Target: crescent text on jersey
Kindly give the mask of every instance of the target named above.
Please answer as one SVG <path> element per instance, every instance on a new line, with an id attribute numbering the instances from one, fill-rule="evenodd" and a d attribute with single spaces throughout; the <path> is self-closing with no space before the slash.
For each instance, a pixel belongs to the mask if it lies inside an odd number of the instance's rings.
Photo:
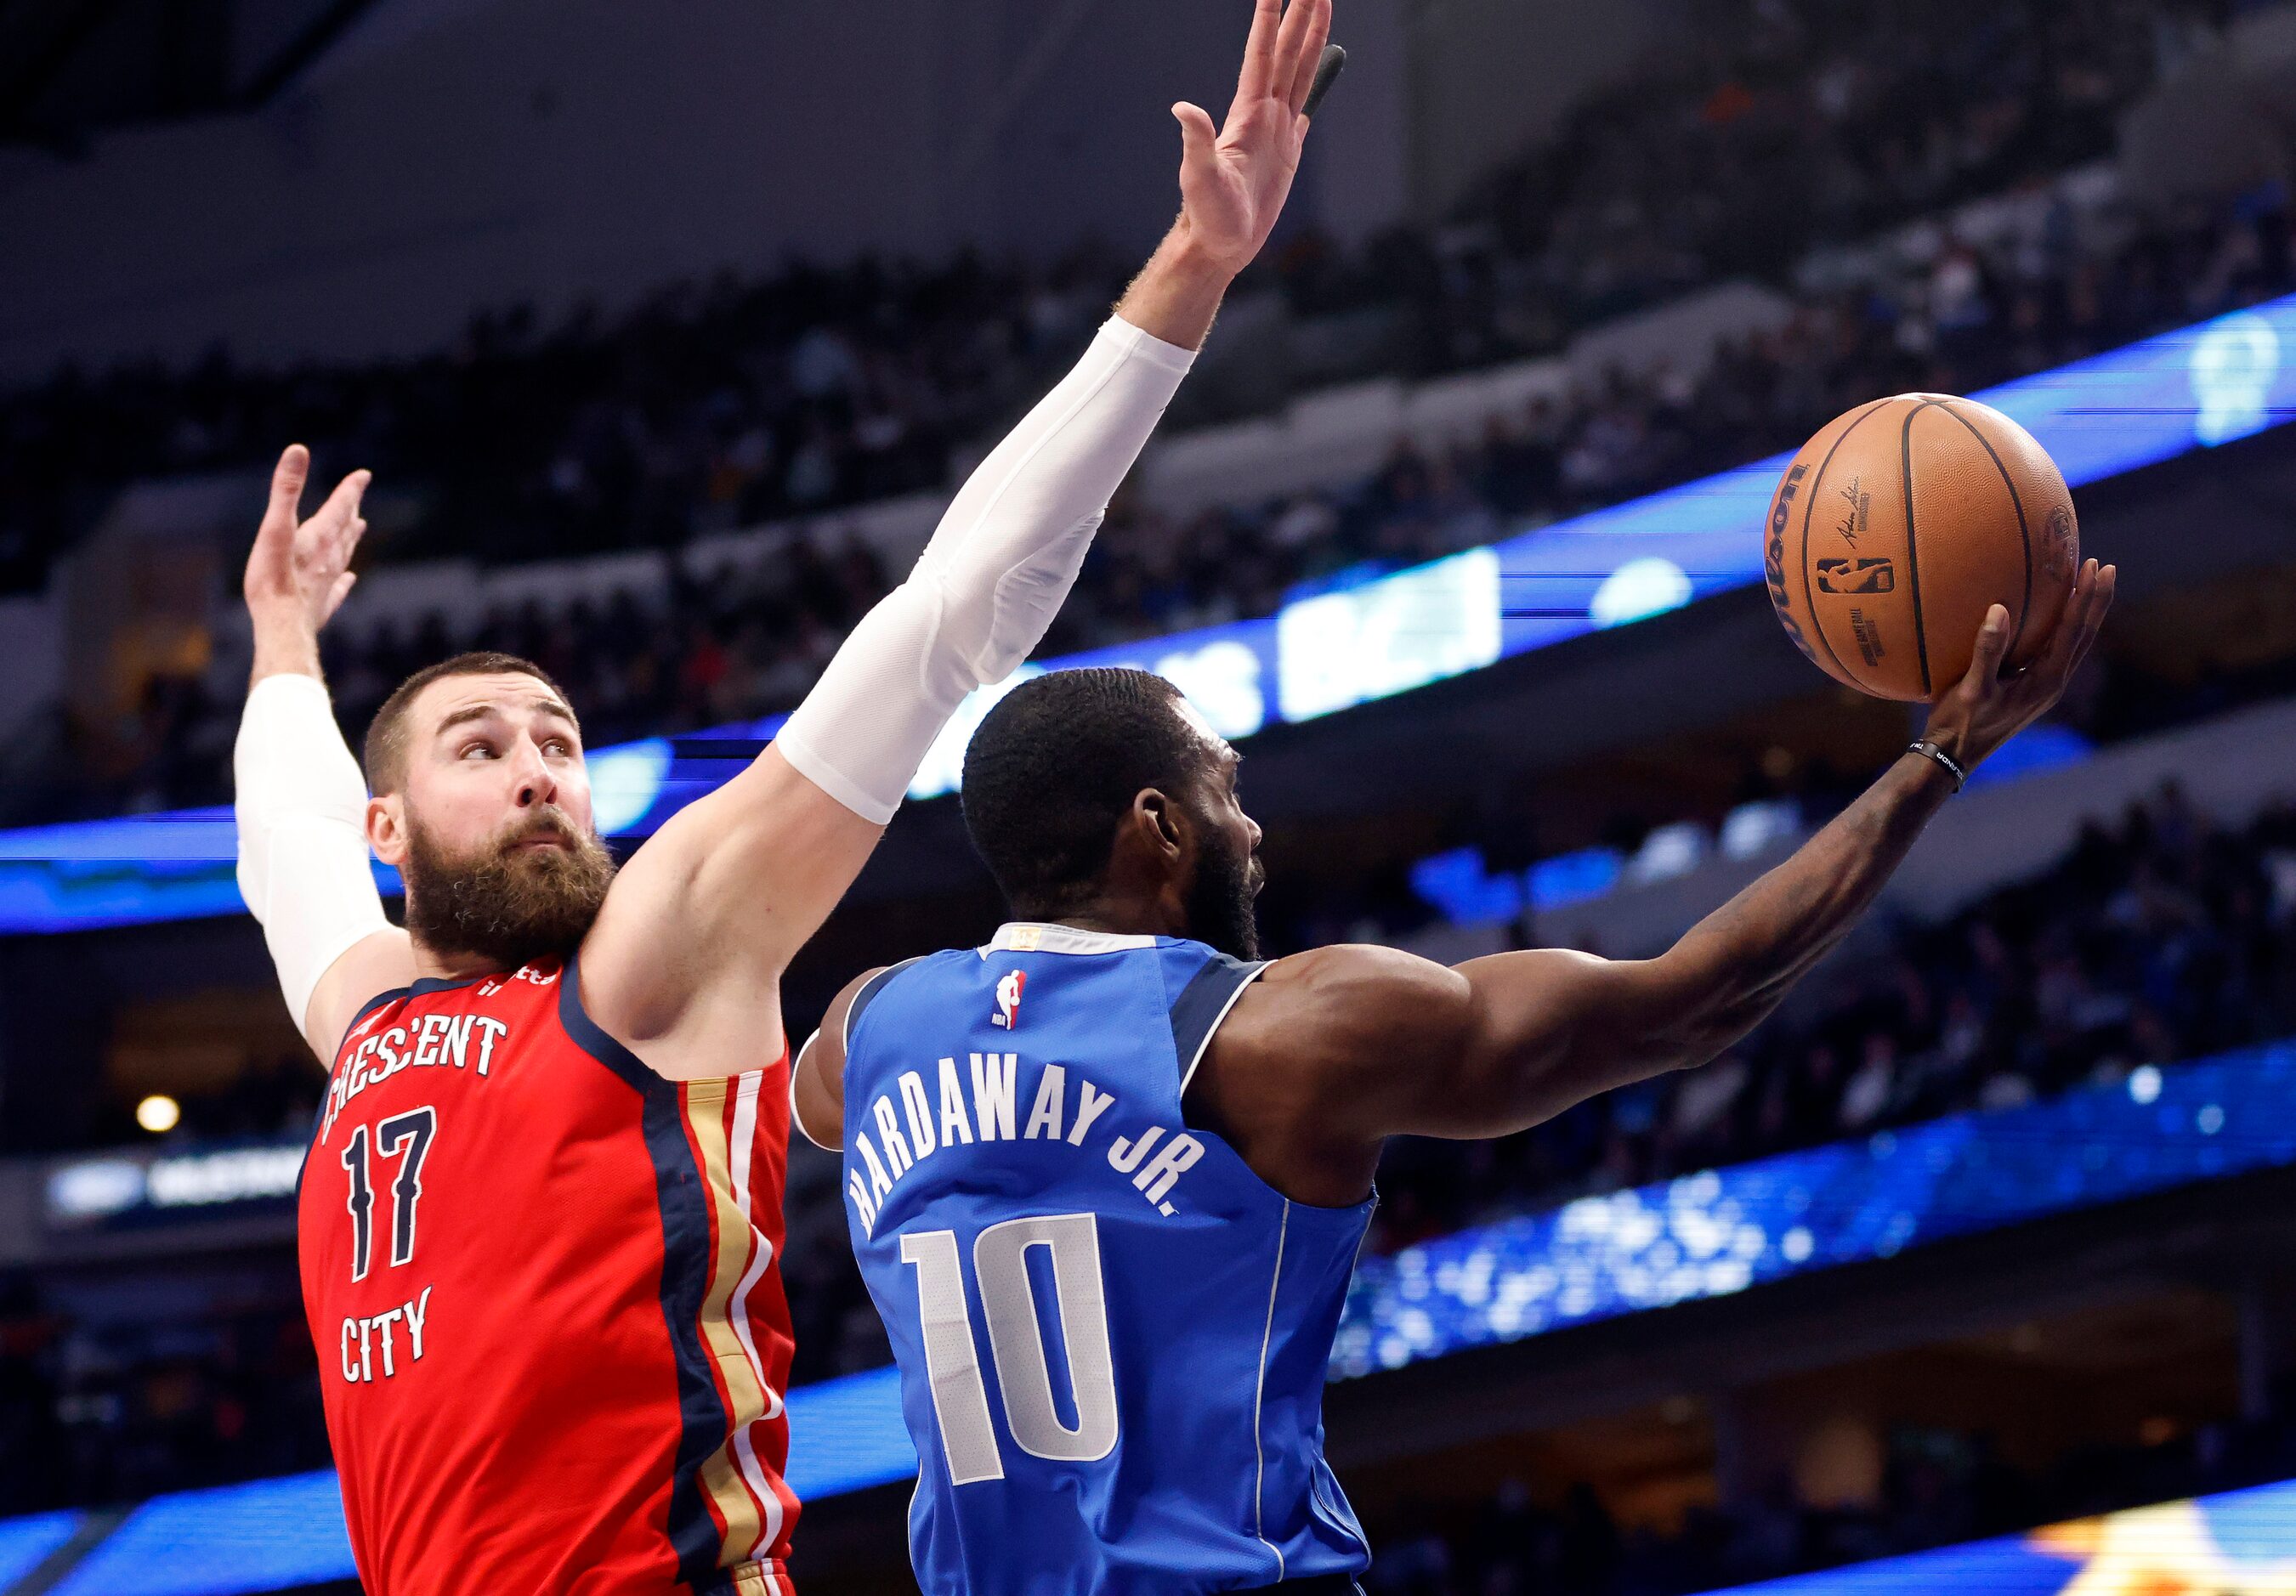
<path id="1" fill-rule="evenodd" d="M 1179 1177 L 1202 1157 L 1203 1144 L 1192 1135 L 1152 1124 L 1134 1136 L 1094 1135 L 1095 1127 L 1118 1101 L 1082 1076 L 1062 1065 L 1046 1063 L 1036 1074 L 1025 1118 L 1020 1115 L 1019 1055 L 1013 1052 L 970 1052 L 963 1074 L 953 1055 L 938 1060 L 936 1088 L 929 1088 L 923 1071 L 908 1070 L 897 1076 L 898 1106 L 892 1093 L 880 1094 L 867 1108 L 877 1134 L 858 1129 L 852 1136 L 852 1151 L 864 1167 L 849 1173 L 847 1191 L 865 1232 L 872 1233 L 880 1206 L 900 1181 L 926 1161 L 958 1146 L 1035 1140 L 1103 1151 L 1111 1170 L 1128 1178 L 1149 1204 L 1168 1217 L 1177 1212 L 1168 1199 Z"/>
<path id="2" fill-rule="evenodd" d="M 480 1078 L 488 1078 L 496 1052 L 509 1035 L 510 1027 L 501 1019 L 478 1013 L 427 1013 L 405 1023 L 389 1023 L 403 1010 L 405 998 L 377 1007 L 346 1035 L 340 1064 L 330 1081 L 318 1141 L 324 1146 L 340 1111 L 365 1090 L 408 1068 L 471 1069 Z M 515 979 L 546 987 L 559 979 L 560 970 L 537 971 L 529 965 L 510 975 L 491 977 L 471 990 L 472 999 L 495 997 Z"/>

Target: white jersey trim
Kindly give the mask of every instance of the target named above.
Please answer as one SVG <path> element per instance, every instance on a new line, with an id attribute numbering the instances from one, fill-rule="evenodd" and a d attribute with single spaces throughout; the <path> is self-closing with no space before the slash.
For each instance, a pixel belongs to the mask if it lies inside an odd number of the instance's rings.
<path id="1" fill-rule="evenodd" d="M 820 1031 L 817 1027 L 798 1051 L 790 1069 L 789 1102 L 791 1124 L 806 1140 L 824 1152 L 841 1153 L 841 1147 L 824 1142 L 807 1126 L 798 1107 L 797 1090 L 799 1071 L 808 1053 L 820 1038 Z"/>
<path id="2" fill-rule="evenodd" d="M 1271 961 L 1255 964 L 1230 993 L 1206 1030 L 1193 1056 L 1186 1063 L 1179 1085 L 1179 1093 L 1184 1097 L 1196 1071 L 1218 1030 L 1230 1011 L 1244 992 L 1272 964 Z"/>
<path id="3" fill-rule="evenodd" d="M 1087 955 L 1154 948 L 1159 939 L 1150 935 L 1124 935 L 1092 931 L 1054 924 L 1034 922 L 1009 922 L 1000 927 L 990 941 L 975 951 L 985 961 L 992 952 L 1035 952 Z"/>
<path id="4" fill-rule="evenodd" d="M 1255 1387 L 1253 1432 L 1256 1468 L 1255 1488 L 1255 1535 L 1275 1556 L 1277 1562 L 1277 1584 L 1285 1578 L 1285 1560 L 1280 1549 L 1264 1535 L 1264 1486 L 1265 1467 L 1261 1420 L 1265 1378 L 1286 1241 L 1291 1202 L 1286 1198 L 1279 1227 L 1278 1247 L 1271 1286 Z"/>
<path id="5" fill-rule="evenodd" d="M 778 1419 L 784 1409 L 782 1396 L 768 1382 L 749 1320 L 750 1294 L 773 1261 L 773 1247 L 751 1215 L 750 1160 L 762 1078 L 760 1071 L 743 1076 L 736 1091 L 729 1170 L 741 1215 L 750 1224 L 754 1253 L 733 1295 L 728 1312 L 737 1339 L 759 1387 L 768 1401 L 761 1420 Z M 770 1556 L 781 1535 L 784 1509 L 764 1466 L 756 1454 L 750 1425 L 742 1425 L 734 1436 L 737 1465 L 746 1485 L 758 1502 L 763 1519 L 756 1552 Z"/>

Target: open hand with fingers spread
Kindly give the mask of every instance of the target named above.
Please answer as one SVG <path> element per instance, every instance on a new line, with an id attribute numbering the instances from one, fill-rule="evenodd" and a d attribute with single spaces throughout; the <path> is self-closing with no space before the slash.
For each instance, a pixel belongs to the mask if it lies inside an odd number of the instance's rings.
<path id="1" fill-rule="evenodd" d="M 2026 668 L 2005 675 L 2003 666 L 2013 634 L 2006 609 L 1999 604 L 1992 606 L 1981 628 L 1969 671 L 1935 702 L 1923 737 L 1966 772 L 2059 702 L 2073 674 L 2089 652 L 2112 601 L 2118 568 L 2089 560 L 2079 570 L 2063 613 L 2043 653 Z"/>
<path id="2" fill-rule="evenodd" d="M 1297 170 L 1308 122 L 1306 108 L 1332 28 L 1332 0 L 1294 0 L 1287 10 L 1279 0 L 1258 0 L 1236 92 L 1223 124 L 1216 127 L 1206 110 L 1185 101 L 1172 107 L 1185 138 L 1180 182 L 1184 201 L 1183 219 L 1199 252 L 1234 273 L 1257 256 L 1280 213 Z"/>
<path id="3" fill-rule="evenodd" d="M 291 445 L 283 453 L 275 472 L 268 506 L 249 557 L 242 585 L 256 637 L 254 679 L 283 672 L 318 675 L 316 637 L 347 596 L 357 578 L 348 567 L 367 525 L 360 514 L 360 503 L 372 474 L 363 470 L 347 475 L 312 517 L 299 520 L 299 502 L 309 471 L 310 455 L 302 445 Z"/>

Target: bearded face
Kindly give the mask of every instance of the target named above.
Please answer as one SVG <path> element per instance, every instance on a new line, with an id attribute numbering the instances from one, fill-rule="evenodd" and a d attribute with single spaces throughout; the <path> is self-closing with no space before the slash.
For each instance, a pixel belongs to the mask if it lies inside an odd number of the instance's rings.
<path id="1" fill-rule="evenodd" d="M 1250 848 L 1233 831 L 1206 821 L 1201 825 L 1204 841 L 1186 900 L 1189 935 L 1233 958 L 1250 962 L 1260 957 L 1254 903 L 1264 880 L 1264 867 Z"/>
<path id="2" fill-rule="evenodd" d="M 597 917 L 616 869 L 614 859 L 594 835 L 575 825 L 562 811 L 548 804 L 521 818 L 509 831 L 459 855 L 425 829 L 411 812 L 407 816 L 407 856 L 402 871 L 406 885 L 406 928 L 418 942 L 436 954 L 472 956 L 499 969 L 512 970 L 540 958 L 568 955 L 576 949 Z"/>

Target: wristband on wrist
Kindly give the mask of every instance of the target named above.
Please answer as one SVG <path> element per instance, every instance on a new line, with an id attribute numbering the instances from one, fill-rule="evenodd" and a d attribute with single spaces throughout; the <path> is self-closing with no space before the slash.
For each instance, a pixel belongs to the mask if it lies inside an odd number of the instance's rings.
<path id="1" fill-rule="evenodd" d="M 1957 794 L 1965 785 L 1969 773 L 1965 767 L 1933 742 L 1924 740 L 1913 742 L 1906 751 L 1932 760 L 1950 775 L 1955 783 L 1955 790 Z"/>

